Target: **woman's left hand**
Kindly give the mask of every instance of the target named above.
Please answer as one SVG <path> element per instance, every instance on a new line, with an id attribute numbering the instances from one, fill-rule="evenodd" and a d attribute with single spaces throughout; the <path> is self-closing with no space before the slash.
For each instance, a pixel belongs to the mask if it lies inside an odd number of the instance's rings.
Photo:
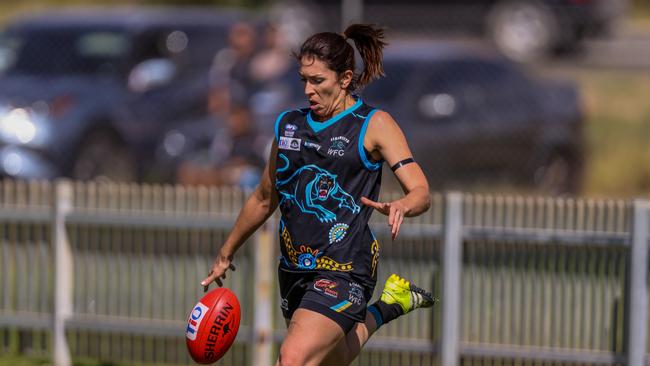
<path id="1" fill-rule="evenodd" d="M 401 225 L 408 210 L 408 208 L 399 200 L 391 202 L 377 202 L 361 196 L 361 203 L 367 206 L 369 206 L 375 209 L 381 213 L 388 216 L 388 224 L 391 228 L 391 236 L 393 240 L 397 237 Z"/>

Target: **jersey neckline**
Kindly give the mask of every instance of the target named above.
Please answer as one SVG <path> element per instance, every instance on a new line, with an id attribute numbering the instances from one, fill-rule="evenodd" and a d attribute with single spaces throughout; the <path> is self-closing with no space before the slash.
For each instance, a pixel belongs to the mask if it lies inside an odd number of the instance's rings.
<path id="1" fill-rule="evenodd" d="M 359 107 L 363 104 L 362 99 L 358 96 L 355 104 L 329 119 L 325 121 L 321 122 L 317 122 L 313 120 L 312 115 L 312 111 L 310 110 L 307 115 L 307 120 L 308 124 L 312 130 L 316 133 L 318 133 L 324 129 L 332 125 L 340 120 L 344 117 L 353 112 Z"/>

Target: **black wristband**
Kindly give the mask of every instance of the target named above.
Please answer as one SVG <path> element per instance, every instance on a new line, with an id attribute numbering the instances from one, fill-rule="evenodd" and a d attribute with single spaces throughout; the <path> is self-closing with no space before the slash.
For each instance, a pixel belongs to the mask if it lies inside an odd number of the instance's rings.
<path id="1" fill-rule="evenodd" d="M 405 165 L 415 162 L 413 158 L 408 158 L 398 162 L 391 167 L 391 169 L 393 172 Z"/>

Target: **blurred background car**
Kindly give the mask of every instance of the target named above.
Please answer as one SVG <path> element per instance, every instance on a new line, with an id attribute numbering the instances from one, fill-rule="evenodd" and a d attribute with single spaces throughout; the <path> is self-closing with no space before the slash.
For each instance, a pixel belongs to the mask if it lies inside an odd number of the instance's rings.
<path id="1" fill-rule="evenodd" d="M 363 18 L 367 21 L 384 25 L 392 31 L 394 36 L 423 36 L 442 35 L 477 36 L 484 37 L 490 41 L 506 56 L 517 61 L 528 62 L 563 51 L 579 49 L 585 39 L 608 35 L 617 22 L 623 17 L 628 6 L 627 0 L 363 0 Z M 323 21 L 329 28 L 331 21 L 338 18 L 342 24 L 347 21 L 339 16 L 339 1 L 331 0 L 314 1 L 323 7 L 328 14 L 329 21 Z"/>
<path id="2" fill-rule="evenodd" d="M 403 129 L 415 157 L 422 167 L 434 189 L 447 188 L 468 188 L 475 182 L 532 187 L 548 193 L 574 193 L 579 190 L 583 173 L 583 114 L 580 96 L 576 84 L 570 81 L 536 77 L 518 65 L 492 52 L 437 42 L 404 42 L 389 45 L 384 56 L 385 77 L 370 84 L 362 93 L 367 103 L 379 106 L 393 115 Z"/>
<path id="3" fill-rule="evenodd" d="M 51 11 L 14 20 L 2 31 L 0 61 L 3 69 L 0 75 L 0 173 L 5 176 L 20 178 L 49 178 L 64 176 L 79 179 L 105 178 L 116 181 L 133 181 L 147 178 L 155 156 L 155 147 L 170 125 L 180 122 L 201 121 L 208 112 L 209 74 L 214 55 L 226 46 L 229 27 L 243 15 L 239 12 L 194 8 L 164 9 L 127 8 L 107 9 L 100 8 Z"/>

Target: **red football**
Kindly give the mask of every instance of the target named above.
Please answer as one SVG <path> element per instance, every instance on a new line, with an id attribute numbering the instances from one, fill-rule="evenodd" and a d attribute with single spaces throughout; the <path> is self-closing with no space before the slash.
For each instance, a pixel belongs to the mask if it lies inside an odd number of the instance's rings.
<path id="1" fill-rule="evenodd" d="M 201 364 L 207 364 L 214 363 L 226 353 L 233 343 L 237 334 L 241 318 L 239 301 L 233 292 L 226 288 L 221 287 L 212 290 L 205 295 L 200 300 L 193 308 L 189 315 L 186 330 L 186 344 L 189 352 L 194 361 Z"/>

